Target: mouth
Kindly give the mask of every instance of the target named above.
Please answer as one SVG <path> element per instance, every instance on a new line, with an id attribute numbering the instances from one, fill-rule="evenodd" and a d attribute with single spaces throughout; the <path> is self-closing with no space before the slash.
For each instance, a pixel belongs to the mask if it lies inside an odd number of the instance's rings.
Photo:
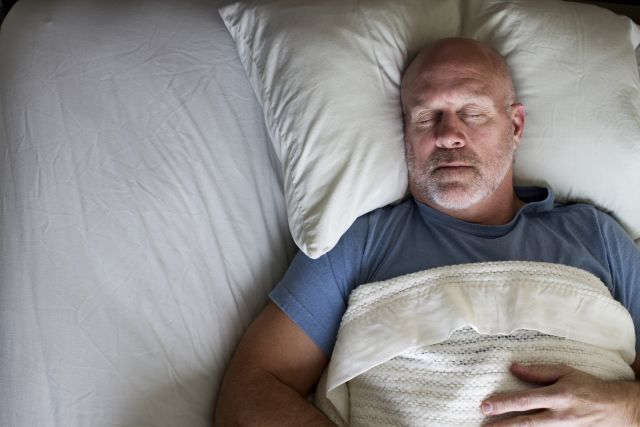
<path id="1" fill-rule="evenodd" d="M 437 165 L 434 169 L 434 171 L 441 170 L 460 170 L 468 168 L 472 168 L 472 166 L 462 162 L 453 162 L 451 163 L 445 163 Z"/>

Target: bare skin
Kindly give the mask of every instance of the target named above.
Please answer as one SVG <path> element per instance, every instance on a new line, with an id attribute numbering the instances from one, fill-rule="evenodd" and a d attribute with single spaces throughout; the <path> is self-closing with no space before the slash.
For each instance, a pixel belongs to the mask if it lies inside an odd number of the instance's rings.
<path id="1" fill-rule="evenodd" d="M 524 366 L 513 363 L 511 370 L 513 374 L 524 381 L 540 385 L 537 388 L 523 392 L 497 395 L 485 400 L 481 405 L 482 412 L 488 416 L 510 413 L 515 415 L 507 420 L 488 423 L 484 426 L 499 427 L 543 426 L 640 426 L 640 416 L 638 404 L 640 397 L 640 381 L 605 381 L 563 364 L 553 365 L 536 365 Z M 640 359 L 636 358 L 632 366 L 637 380 L 640 372 Z M 526 411 L 535 411 L 534 414 L 521 414 Z"/>
<path id="2" fill-rule="evenodd" d="M 410 168 L 409 185 L 413 198 L 460 220 L 489 225 L 509 223 L 523 205 L 513 189 L 513 153 L 521 141 L 525 122 L 524 107 L 514 101 L 513 88 L 503 59 L 490 47 L 468 39 L 444 39 L 421 52 L 406 71 L 402 83 L 402 91 L 407 159 Z M 306 399 L 330 360 L 311 339 L 273 303 L 269 304 L 245 333 L 230 363 L 221 387 L 216 409 L 216 425 L 305 426 L 334 425 Z M 514 412 L 514 418 L 493 425 L 497 426 L 578 425 L 640 425 L 640 383 L 636 381 L 606 382 L 564 365 L 542 365 L 528 368 L 513 366 L 513 374 L 540 387 L 523 392 L 493 396 L 480 403 L 489 421 L 491 416 L 508 412 Z M 640 374 L 640 359 L 636 358 L 633 368 L 637 379 Z M 536 414 L 520 415 L 530 409 L 538 409 Z"/>
<path id="3" fill-rule="evenodd" d="M 487 46 L 467 39 L 444 39 L 419 54 L 405 73 L 402 84 L 402 92 L 405 129 L 405 142 L 410 172 L 409 180 L 410 190 L 414 198 L 446 214 L 465 221 L 489 225 L 497 225 L 509 222 L 524 203 L 518 199 L 512 184 L 513 169 L 512 165 L 513 153 L 521 141 L 524 128 L 524 106 L 513 101 L 511 79 L 501 65 L 505 67 L 499 54 Z M 432 156 L 436 156 L 435 164 L 443 166 L 422 177 L 412 174 L 411 164 L 417 162 L 418 169 Z M 442 194 L 438 198 L 438 189 L 421 187 L 420 180 L 439 180 Z M 442 202 L 458 199 L 457 207 Z M 488 181 L 482 189 L 473 183 Z M 493 159 L 500 152 L 505 158 Z M 473 199 L 484 192 L 480 200 L 464 200 Z"/>
<path id="4" fill-rule="evenodd" d="M 330 426 L 334 425 L 318 409 L 305 399 L 317 382 L 322 372 L 328 363 L 328 359 L 316 344 L 271 301 L 264 310 L 249 327 L 238 346 L 224 377 L 217 403 L 215 426 L 222 426 Z"/>

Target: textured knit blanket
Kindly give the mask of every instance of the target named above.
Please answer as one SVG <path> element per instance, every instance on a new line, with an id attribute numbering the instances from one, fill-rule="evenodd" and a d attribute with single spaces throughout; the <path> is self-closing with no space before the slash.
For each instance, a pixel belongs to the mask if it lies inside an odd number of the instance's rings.
<path id="1" fill-rule="evenodd" d="M 612 298 L 606 286 L 592 274 L 576 268 L 555 264 L 523 262 L 500 262 L 460 265 L 432 269 L 358 287 L 350 295 L 348 309 L 343 318 L 330 364 L 316 391 L 316 404 L 337 424 L 359 426 L 397 425 L 442 426 L 480 426 L 485 420 L 479 408 L 481 401 L 493 393 L 524 389 L 531 386 L 516 379 L 509 371 L 510 363 L 564 363 L 603 379 L 634 379 L 630 365 L 635 357 L 635 336 L 633 323 L 627 310 Z"/>

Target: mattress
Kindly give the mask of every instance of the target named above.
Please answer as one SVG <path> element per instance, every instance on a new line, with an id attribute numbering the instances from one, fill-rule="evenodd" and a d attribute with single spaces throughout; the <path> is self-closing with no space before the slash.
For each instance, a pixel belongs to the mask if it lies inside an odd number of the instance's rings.
<path id="1" fill-rule="evenodd" d="M 204 0 L 132 0 L 127 2 L 70 0 L 19 0 L 0 27 L 0 346 L 0 426 L 207 426 L 212 424 L 215 399 L 222 374 L 244 329 L 266 302 L 266 294 L 283 274 L 295 251 L 287 226 L 282 187 L 282 172 L 268 142 L 261 111 L 243 71 L 233 43 L 216 10 L 223 2 Z"/>

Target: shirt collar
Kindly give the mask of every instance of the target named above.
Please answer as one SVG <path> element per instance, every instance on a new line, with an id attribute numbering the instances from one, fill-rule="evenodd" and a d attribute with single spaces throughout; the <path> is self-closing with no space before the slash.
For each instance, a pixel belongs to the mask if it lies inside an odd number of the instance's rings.
<path id="1" fill-rule="evenodd" d="M 501 225 L 485 225 L 468 222 L 452 217 L 429 206 L 414 199 L 414 201 L 417 205 L 421 216 L 425 223 L 431 223 L 435 222 L 458 229 L 464 232 L 480 236 L 491 237 L 498 237 L 507 233 L 513 229 L 523 215 L 546 212 L 550 211 L 554 205 L 554 193 L 550 188 L 540 187 L 515 187 L 516 194 L 525 204 L 518 211 L 514 217 L 509 223 Z"/>

